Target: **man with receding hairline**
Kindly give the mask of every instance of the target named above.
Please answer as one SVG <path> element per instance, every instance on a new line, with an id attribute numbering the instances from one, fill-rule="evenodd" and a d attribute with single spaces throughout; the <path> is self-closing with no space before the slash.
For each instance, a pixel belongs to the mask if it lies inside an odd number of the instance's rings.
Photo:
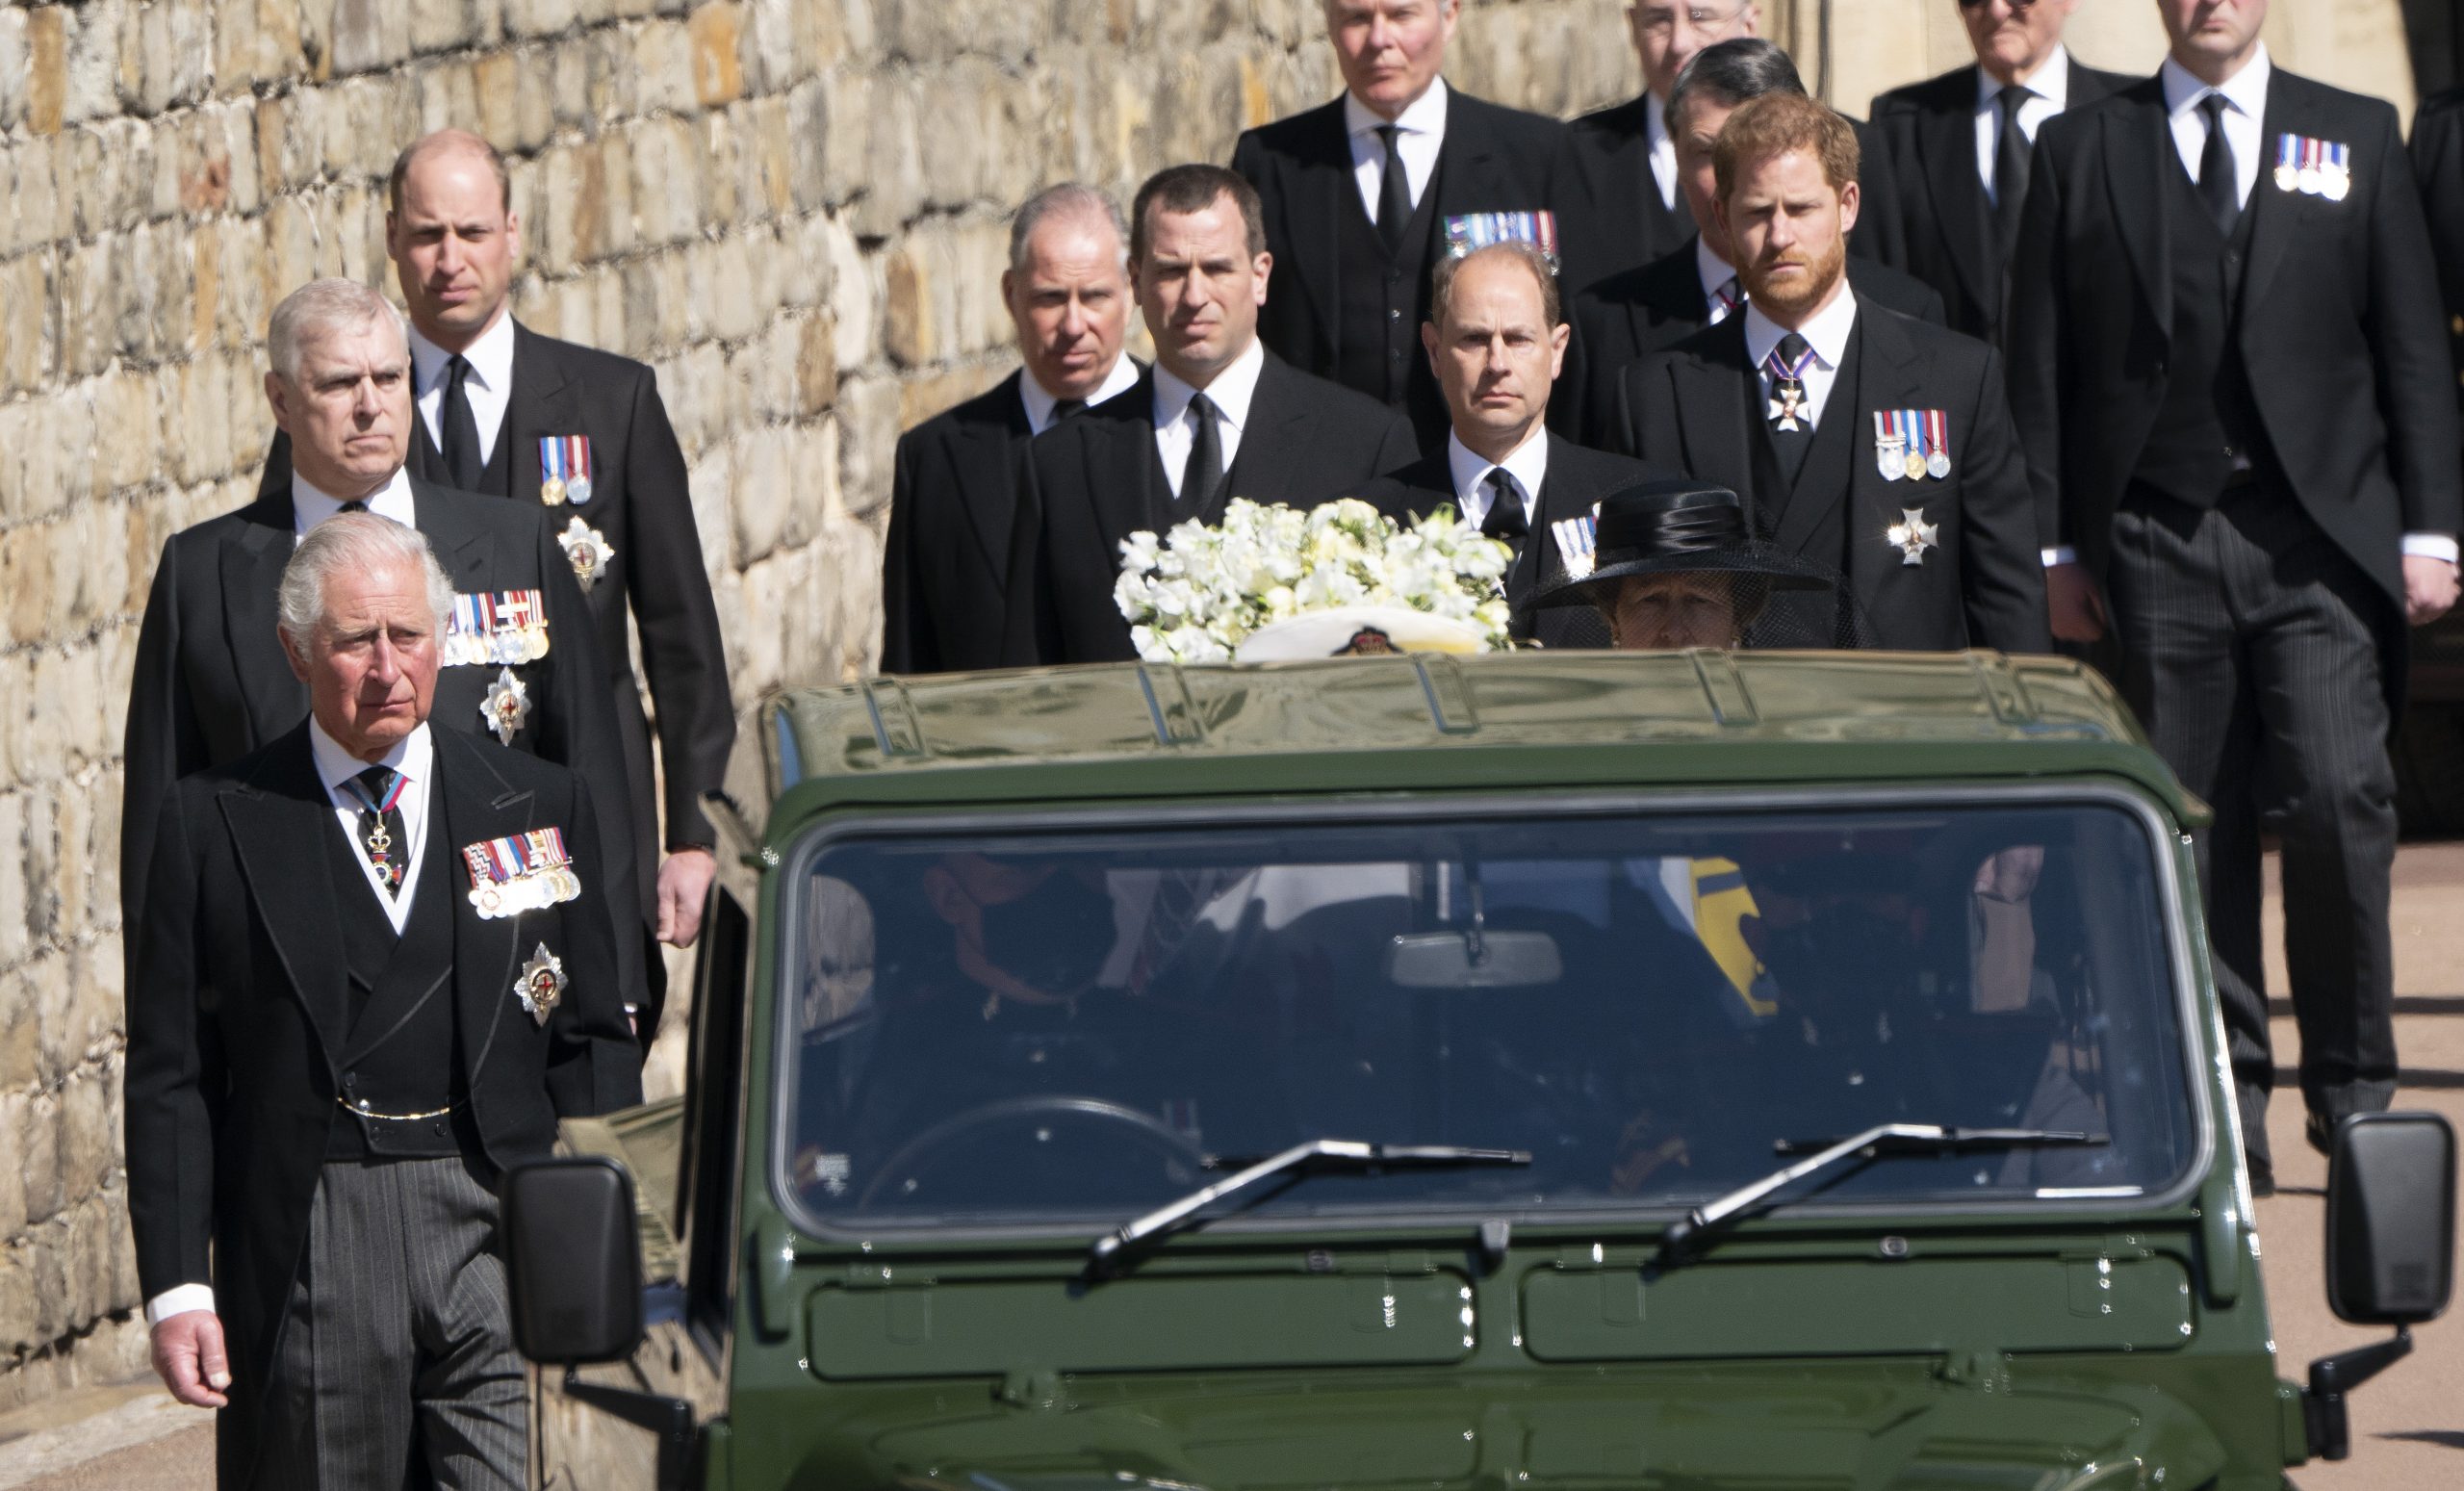
<path id="1" fill-rule="evenodd" d="M 648 365 L 541 334 L 516 321 L 507 298 L 522 242 L 502 157 L 482 138 L 447 129 L 418 139 L 399 154 L 389 182 L 386 238 L 410 321 L 418 417 L 406 458 L 414 476 L 546 510 L 595 624 L 629 787 L 619 804 L 630 814 L 642 938 L 653 989 L 644 1037 L 655 1034 L 664 967 L 652 939 L 686 946 L 699 930 L 716 839 L 699 806 L 702 793 L 720 785 L 735 729 L 726 660 L 681 451 Z M 290 448 L 278 439 L 268 460 L 268 490 L 287 476 Z M 646 683 L 656 714 L 657 765 L 641 696 Z M 640 637 L 644 678 L 634 679 L 628 614 Z"/>
<path id="2" fill-rule="evenodd" d="M 1013 527 L 1035 522 L 1018 469 L 1033 437 L 1136 385 L 1141 368 L 1121 350 L 1133 299 L 1126 273 L 1128 229 L 1112 198 L 1083 184 L 1065 183 L 1040 191 L 1020 207 L 1012 223 L 1010 266 L 1002 275 L 1003 297 L 1015 328 L 1022 367 L 988 391 L 907 431 L 899 440 L 882 576 L 884 617 L 881 671 L 889 674 L 964 671 L 1028 660 L 1030 639 L 1006 626 Z"/>
<path id="3" fill-rule="evenodd" d="M 1257 325 L 1273 264 L 1256 193 L 1243 177 L 1219 166 L 1195 164 L 1167 167 L 1140 187 L 1131 214 L 1131 277 L 1157 359 L 1130 390 L 1051 429 L 1032 443 L 1026 468 L 1036 524 L 1014 527 L 1010 609 L 1013 633 L 1033 638 L 1033 662 L 1123 661 L 1135 656 L 1130 630 L 1114 601 L 1121 539 L 1138 530 L 1162 531 L 1184 521 L 1218 523 L 1231 498 L 1304 508 L 1347 494 L 1415 454 L 1409 420 L 1362 395 L 1294 369 L 1261 344 Z"/>
<path id="4" fill-rule="evenodd" d="M 1768 92 L 1732 114 L 1715 145 L 1715 214 L 1746 293 L 1743 311 L 1625 371 L 1621 399 L 1624 449 L 1744 496 L 1758 533 L 1784 551 L 1846 575 L 1881 646 L 1909 651 L 1975 647 L 2034 654 L 2050 648 L 2036 516 L 1995 352 L 1983 343 L 1886 309 L 1856 291 L 1845 274 L 1845 236 L 1861 213 L 1856 136 L 1836 113 L 1796 92 Z"/>

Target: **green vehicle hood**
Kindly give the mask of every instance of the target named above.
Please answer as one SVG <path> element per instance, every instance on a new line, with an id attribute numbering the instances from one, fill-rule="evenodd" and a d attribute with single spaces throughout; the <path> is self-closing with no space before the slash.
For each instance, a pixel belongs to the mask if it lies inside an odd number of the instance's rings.
<path id="1" fill-rule="evenodd" d="M 878 1485 L 911 1491 L 1307 1491 L 1463 1488 L 1467 1491 L 1668 1491 L 1964 1488 L 1969 1491 L 2093 1491 L 2205 1485 L 2227 1462 L 2218 1439 L 2191 1408 L 2152 1386 L 2112 1383 L 2015 1387 L 1996 1368 L 1960 1383 L 1915 1366 L 1879 1372 L 1866 1368 L 1710 1369 L 1646 1376 L 1602 1374 L 1578 1384 L 1482 1384 L 1478 1378 L 1268 1388 L 1209 1379 L 1121 1387 L 1073 1383 L 1054 1400 L 934 1415 L 914 1401 L 872 1421 L 901 1424 L 853 1451 L 871 1474 L 851 1477 L 843 1460 L 810 1485 Z"/>

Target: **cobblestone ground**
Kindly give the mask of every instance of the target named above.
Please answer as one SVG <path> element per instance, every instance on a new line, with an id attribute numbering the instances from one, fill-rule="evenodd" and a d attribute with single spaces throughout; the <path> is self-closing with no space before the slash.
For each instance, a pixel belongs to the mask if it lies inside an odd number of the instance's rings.
<path id="1" fill-rule="evenodd" d="M 136 1398 L 87 1395 L 54 1405 L 51 1420 L 38 1423 L 21 1414 L 0 1418 L 0 1491 L 210 1491 L 212 1430 L 156 1393 Z M 2408 847 L 2400 858 L 2395 907 L 2400 1034 L 2407 1076 L 2398 1106 L 2436 1109 L 2464 1128 L 2464 844 Z M 2416 1332 L 2416 1354 L 2352 1397 L 2354 1458 L 2340 1465 L 2316 1464 L 2294 1474 L 2298 1491 L 2444 1491 L 2464 1481 L 2464 1323 L 2450 1318 Z M 2382 1333 L 2345 1325 L 2330 1316 L 2321 1285 L 2324 1164 L 2302 1144 L 2298 1098 L 2273 1105 L 2271 1139 L 2279 1163 L 2280 1195 L 2259 1204 L 2268 1285 L 2283 1375 L 2298 1380 L 2312 1357 L 2368 1342 Z M 2279 1000 L 2276 1041 L 2288 1057 L 2296 1048 L 2289 1007 Z M 2270 892 L 2271 946 L 2279 923 L 2272 886 Z M 2285 988 L 2281 964 L 2271 968 L 2271 988 Z M 129 1435 L 162 1435 L 131 1445 Z"/>

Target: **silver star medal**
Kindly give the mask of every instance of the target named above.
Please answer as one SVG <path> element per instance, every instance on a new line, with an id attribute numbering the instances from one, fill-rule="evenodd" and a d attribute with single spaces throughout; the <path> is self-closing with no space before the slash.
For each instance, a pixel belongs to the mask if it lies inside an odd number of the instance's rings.
<path id="1" fill-rule="evenodd" d="M 1789 379 L 1779 382 L 1776 396 L 1770 400 L 1767 416 L 1776 422 L 1776 428 L 1795 433 L 1803 428 L 1799 416 L 1810 412 L 1804 402 L 1804 390 L 1797 380 Z"/>
<path id="2" fill-rule="evenodd" d="M 526 685 L 510 666 L 502 668 L 498 679 L 490 686 L 478 711 L 489 730 L 496 734 L 501 744 L 509 745 L 526 723 L 530 707 Z"/>
<path id="3" fill-rule="evenodd" d="M 614 556 L 614 551 L 600 531 L 589 527 L 582 518 L 575 516 L 557 539 L 567 556 L 581 589 L 586 593 L 591 591 Z"/>
<path id="4" fill-rule="evenodd" d="M 1886 530 L 1886 541 L 1902 552 L 1904 566 L 1922 566 L 1926 552 L 1938 546 L 1938 527 L 1925 522 L 1923 511 L 1919 509 L 1903 509 L 1903 520 Z"/>
<path id="5" fill-rule="evenodd" d="M 544 1025 L 560 1001 L 569 982 L 558 957 L 541 941 L 530 960 L 523 965 L 513 990 L 523 1007 L 539 1024 Z"/>

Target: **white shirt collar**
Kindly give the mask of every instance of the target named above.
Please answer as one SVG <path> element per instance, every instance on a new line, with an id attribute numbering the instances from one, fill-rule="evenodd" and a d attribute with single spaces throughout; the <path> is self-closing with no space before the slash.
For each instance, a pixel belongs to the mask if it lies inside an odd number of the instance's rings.
<path id="1" fill-rule="evenodd" d="M 502 393 L 510 388 L 514 347 L 514 320 L 508 307 L 462 354 L 471 365 L 473 375 L 489 391 Z M 439 384 L 450 354 L 428 340 L 414 326 L 408 327 L 407 340 L 414 366 L 414 393 L 424 394 Z"/>
<path id="2" fill-rule="evenodd" d="M 1827 370 L 1840 367 L 1856 321 L 1857 306 L 1854 289 L 1844 288 L 1835 299 L 1799 330 Z M 1746 305 L 1744 330 L 1749 357 L 1756 368 L 1760 369 L 1787 331 L 1770 320 L 1751 299 Z"/>
<path id="3" fill-rule="evenodd" d="M 1502 468 L 1518 486 L 1527 519 L 1532 512 L 1547 473 L 1549 441 L 1546 425 L 1538 424 L 1523 443 L 1502 462 L 1492 463 L 1465 446 L 1457 435 L 1450 431 L 1448 442 L 1449 471 L 1466 521 L 1477 522 L 1485 515 L 1486 494 L 1481 490 L 1491 472 Z M 1480 510 L 1476 515 L 1473 510 L 1474 494 L 1479 494 Z"/>
<path id="4" fill-rule="evenodd" d="M 1236 430 L 1244 429 L 1265 360 L 1264 345 L 1253 338 L 1247 347 L 1204 389 L 1221 418 Z M 1154 421 L 1160 425 L 1185 419 L 1190 400 L 1198 391 L 1158 362 L 1154 368 Z"/>
<path id="5" fill-rule="evenodd" d="M 1447 125 L 1449 90 L 1442 76 L 1434 79 L 1421 97 L 1410 104 L 1392 121 L 1402 133 L 1443 136 Z M 1389 122 L 1347 90 L 1343 100 L 1347 136 L 1358 136 L 1373 132 Z"/>
<path id="6" fill-rule="evenodd" d="M 2159 77 L 2169 116 L 2177 116 L 2196 106 L 2209 92 L 2220 93 L 2234 109 L 2253 121 L 2264 122 L 2269 83 L 2272 76 L 2272 61 L 2263 41 L 2249 62 L 2220 88 L 2211 89 L 2169 54 L 2159 70 Z"/>
<path id="7" fill-rule="evenodd" d="M 295 470 L 292 479 L 295 538 L 304 537 L 309 531 L 341 512 L 343 502 L 312 485 Z M 408 527 L 417 527 L 415 505 L 406 471 L 398 467 L 386 486 L 366 500 L 369 511 Z"/>
<path id="8" fill-rule="evenodd" d="M 1030 370 L 1022 367 L 1018 378 L 1019 395 L 1028 419 L 1031 433 L 1040 434 L 1051 427 L 1058 398 L 1044 389 Z M 1112 368 L 1101 384 L 1085 401 L 1090 406 L 1101 403 L 1128 390 L 1138 380 L 1139 369 L 1134 360 L 1124 353 L 1116 355 Z"/>
<path id="9" fill-rule="evenodd" d="M 343 783 L 355 778 L 372 764 L 386 765 L 424 787 L 430 778 L 432 748 L 428 725 L 424 720 L 374 763 L 356 758 L 327 733 L 312 714 L 309 721 L 311 752 L 320 777 L 329 795 L 344 792 Z"/>
<path id="10" fill-rule="evenodd" d="M 1720 287 L 1736 276 L 1733 268 L 1707 247 L 1707 243 L 1698 234 L 1694 241 L 1695 260 L 1707 305 Z M 1745 296 L 1740 279 L 1736 295 L 1741 301 Z"/>
<path id="11" fill-rule="evenodd" d="M 2066 46 L 2060 42 L 2034 74 L 2020 78 L 2018 84 L 2058 110 L 2066 108 L 2070 64 Z M 1976 69 L 1978 109 L 1989 109 L 1997 104 L 2002 84 L 1980 66 Z"/>

